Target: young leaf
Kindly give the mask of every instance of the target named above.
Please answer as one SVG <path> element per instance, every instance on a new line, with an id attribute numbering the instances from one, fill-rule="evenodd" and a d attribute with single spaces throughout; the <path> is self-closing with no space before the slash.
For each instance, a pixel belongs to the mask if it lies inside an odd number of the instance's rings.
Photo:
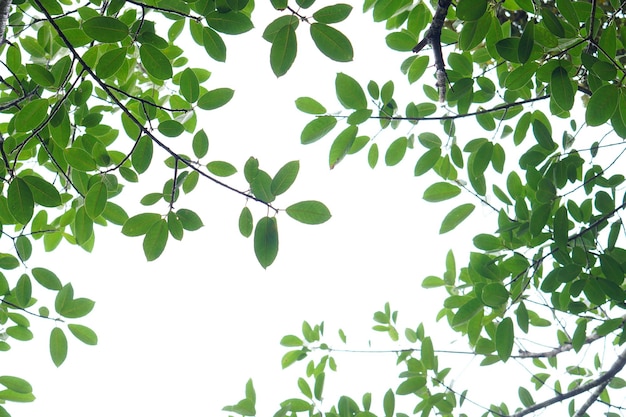
<path id="1" fill-rule="evenodd" d="M 331 218 L 331 214 L 327 207 L 323 203 L 316 201 L 301 201 L 303 202 L 296 203 L 288 207 L 286 211 L 289 216 L 300 222 L 307 224 L 320 224 L 326 222 Z"/>

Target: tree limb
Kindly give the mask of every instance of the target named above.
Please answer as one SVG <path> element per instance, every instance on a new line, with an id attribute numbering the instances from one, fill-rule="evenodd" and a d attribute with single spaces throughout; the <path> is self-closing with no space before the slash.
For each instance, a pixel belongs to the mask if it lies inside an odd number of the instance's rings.
<path id="1" fill-rule="evenodd" d="M 584 408 L 586 404 L 587 408 L 595 401 L 604 388 L 616 374 L 622 370 L 626 364 L 626 350 L 623 350 L 618 357 L 616 361 L 608 371 L 593 381 L 590 382 L 563 394 L 559 394 L 550 399 L 540 403 L 535 404 L 512 415 L 509 417 L 522 417 L 538 410 L 544 409 L 558 402 L 561 402 L 569 398 L 579 395 L 596 387 L 600 388 L 600 392 L 594 397 L 595 393 L 590 397 L 591 403 L 587 405 L 587 402 L 580 411 L 584 414 L 585 410 Z M 577 412 L 576 416 L 580 416 Z"/>
<path id="2" fill-rule="evenodd" d="M 0 0 L 0 45 L 4 43 L 6 39 L 4 34 L 6 30 L 8 21 L 10 8 L 13 0 Z"/>
<path id="3" fill-rule="evenodd" d="M 442 30 L 451 0 L 438 0 L 437 6 L 430 27 L 426 32 L 424 38 L 411 50 L 416 54 L 428 44 L 432 47 L 434 56 L 436 72 L 437 86 L 439 94 L 439 102 L 444 102 L 446 89 L 447 79 L 441 44 L 441 34 Z"/>

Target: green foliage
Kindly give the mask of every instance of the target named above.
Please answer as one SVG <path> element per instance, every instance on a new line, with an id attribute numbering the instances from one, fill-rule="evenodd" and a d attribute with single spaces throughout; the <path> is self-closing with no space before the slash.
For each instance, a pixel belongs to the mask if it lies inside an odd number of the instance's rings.
<path id="1" fill-rule="evenodd" d="M 426 201 L 446 208 L 428 213 L 424 220 L 440 222 L 439 233 L 450 233 L 472 217 L 483 230 L 471 240 L 476 249 L 459 265 L 449 251 L 442 276 L 427 276 L 421 285 L 446 296 L 438 316 L 485 366 L 510 366 L 512 358 L 531 363 L 535 391 L 551 379 L 557 392 L 572 392 L 573 387 L 607 387 L 595 396 L 611 409 L 609 393 L 626 385 L 616 374 L 625 366 L 624 353 L 615 355 L 613 367 L 556 359 L 563 351 L 592 352 L 596 340 L 605 339 L 605 346 L 623 347 L 626 255 L 621 214 L 624 208 L 622 157 L 626 131 L 625 48 L 623 9 L 619 2 L 596 2 L 508 0 L 497 4 L 483 0 L 412 2 L 401 0 L 365 0 L 362 9 L 387 28 L 386 45 L 406 57 L 398 72 L 406 80 L 361 80 L 339 70 L 333 85 L 321 86 L 334 94 L 337 103 L 325 103 L 306 95 L 295 100 L 296 108 L 310 117 L 300 134 L 301 144 L 312 144 L 330 135 L 328 160 L 331 170 L 354 154 L 365 153 L 368 166 L 400 167 L 410 161 Z M 198 119 L 233 102 L 236 90 L 216 84 L 210 76 L 215 62 L 226 62 L 228 36 L 247 34 L 258 24 L 270 46 L 266 64 L 278 78 L 287 74 L 307 44 L 337 64 L 354 60 L 355 50 L 342 23 L 352 16 L 353 4 L 320 4 L 314 0 L 271 0 L 272 16 L 268 21 L 256 17 L 255 2 L 243 0 L 144 3 L 96 1 L 80 6 L 70 1 L 0 2 L 7 42 L 2 43 L 0 177 L 0 225 L 14 252 L 0 254 L 1 321 L 4 327 L 0 350 L 8 350 L 13 339 L 26 342 L 34 337 L 25 313 L 54 321 L 48 345 L 53 363 L 59 367 L 68 358 L 67 330 L 83 344 L 97 345 L 97 333 L 75 320 L 84 318 L 95 308 L 92 299 L 74 296 L 74 286 L 45 267 L 23 268 L 41 247 L 52 252 L 62 243 L 92 251 L 101 226 L 118 225 L 125 236 L 140 237 L 147 261 L 157 260 L 170 242 L 202 228 L 203 221 L 193 209 L 179 208 L 201 180 L 216 184 L 244 199 L 236 228 L 242 236 L 249 237 L 259 264 L 265 269 L 278 258 L 278 217 L 316 225 L 330 220 L 330 210 L 318 200 L 288 201 L 300 170 L 299 161 L 286 162 L 273 176 L 252 156 L 243 165 L 214 156 L 209 148 L 210 126 L 199 126 Z M 404 416 L 394 395 L 406 396 L 416 403 L 410 414 L 460 416 L 472 394 L 452 386 L 436 336 L 426 336 L 422 324 L 399 331 L 398 313 L 388 305 L 374 314 L 373 330 L 409 347 L 396 353 L 396 362 L 403 367 L 398 380 L 382 397 L 382 414 Z M 368 417 L 377 415 L 376 396 L 367 393 L 360 403 L 338 392 L 336 406 L 321 402 L 326 381 L 337 366 L 321 325 L 303 323 L 302 336 L 288 335 L 280 343 L 290 349 L 280 361 L 284 369 L 308 358 L 305 375 L 296 380 L 303 397 L 282 400 L 277 416 L 301 413 Z M 128 214 L 120 199 L 126 185 L 168 172 L 161 186 L 136 199 L 152 209 Z M 0 401 L 33 401 L 31 384 L 15 376 L 0 376 Z M 256 416 L 256 394 L 249 380 L 243 400 L 223 410 L 240 415 Z M 520 334 L 527 340 L 553 334 L 553 350 L 527 353 Z M 536 403 L 531 391 L 520 383 L 516 393 L 526 415 Z M 507 415 L 518 403 L 481 404 L 486 414 Z M 55 312 L 33 297 L 41 290 L 52 291 Z M 206 69 L 190 67 L 188 57 L 199 52 L 206 58 Z M 582 401 L 571 403 L 570 415 L 586 414 Z M 420 83 L 407 101 L 402 89 Z M 241 178 L 246 185 L 241 190 L 226 182 Z M 182 33 L 188 29 L 193 45 L 183 45 Z M 298 36 L 310 36 L 311 42 L 298 42 Z M 164 160 L 157 174 L 154 161 Z M 564 391 L 556 375 L 569 385 Z"/>

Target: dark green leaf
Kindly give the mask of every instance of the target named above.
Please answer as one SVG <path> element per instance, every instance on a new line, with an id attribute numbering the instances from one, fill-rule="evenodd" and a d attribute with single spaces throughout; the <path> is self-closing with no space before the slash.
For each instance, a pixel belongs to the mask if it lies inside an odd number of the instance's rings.
<path id="1" fill-rule="evenodd" d="M 171 78 L 173 74 L 172 66 L 169 60 L 165 54 L 155 47 L 149 44 L 142 44 L 139 50 L 141 59 L 143 66 L 149 75 L 159 80 L 166 80 Z"/>
<path id="2" fill-rule="evenodd" d="M 252 29 L 253 25 L 249 17 L 242 12 L 233 11 L 225 13 L 221 13 L 217 11 L 213 11 L 206 15 L 206 20 L 209 26 L 219 32 L 232 35 L 242 34 Z"/>
<path id="3" fill-rule="evenodd" d="M 313 23 L 310 27 L 310 33 L 313 40 L 319 50 L 325 55 L 334 61 L 343 62 L 347 62 L 352 61 L 354 55 L 352 46 L 348 38 L 340 32 L 332 27 L 321 23 Z"/>
<path id="4" fill-rule="evenodd" d="M 510 317 L 505 317 L 498 325 L 496 332 L 495 345 L 496 343 L 496 350 L 500 359 L 504 362 L 508 360 L 511 355 L 514 344 L 514 328 L 513 323 Z"/>
<path id="5" fill-rule="evenodd" d="M 472 21 L 477 20 L 482 17 L 486 10 L 487 6 L 487 0 L 460 0 L 457 5 L 456 10 L 457 17 L 462 20 L 468 21 Z"/>
<path id="6" fill-rule="evenodd" d="M 247 206 L 242 209 L 240 214 L 238 224 L 240 233 L 245 237 L 251 236 L 253 229 L 253 218 L 250 210 Z"/>
<path id="7" fill-rule="evenodd" d="M 333 5 L 324 7 L 313 13 L 313 17 L 317 22 L 322 23 L 329 24 L 336 23 L 340 22 L 344 20 L 348 17 L 352 10 L 352 6 L 345 4 L 337 4 Z"/>
<path id="8" fill-rule="evenodd" d="M 257 223 L 254 234 L 254 248 L 255 254 L 261 266 L 265 269 L 273 263 L 277 255 L 279 242 L 278 237 L 277 223 L 275 217 L 264 217 Z"/>
<path id="9" fill-rule="evenodd" d="M 62 284 L 59 278 L 53 272 L 48 270 L 48 269 L 37 267 L 32 269 L 32 274 L 35 279 L 39 284 L 48 289 L 58 291 L 62 289 Z"/>
<path id="10" fill-rule="evenodd" d="M 120 41 L 127 37 L 129 32 L 128 26 L 124 23 L 116 18 L 103 16 L 95 16 L 83 22 L 82 27 L 83 30 L 88 36 L 97 41 L 105 43 L 112 43 Z"/>
<path id="11" fill-rule="evenodd" d="M 27 132 L 32 130 L 39 126 L 47 117 L 48 106 L 49 104 L 47 99 L 36 99 L 29 102 L 15 115 L 14 120 L 15 128 L 17 132 Z"/>
<path id="12" fill-rule="evenodd" d="M 34 199 L 31 191 L 26 181 L 20 177 L 15 177 L 9 185 L 7 193 L 7 204 L 12 216 L 20 223 L 25 224 L 32 218 L 34 211 Z"/>
<path id="13" fill-rule="evenodd" d="M 588 125 L 593 126 L 600 126 L 607 122 L 613 115 L 617 108 L 619 100 L 619 90 L 617 86 L 612 84 L 607 84 L 595 91 L 589 100 L 586 111 L 585 118 Z"/>
<path id="14" fill-rule="evenodd" d="M 341 132 L 333 142 L 330 149 L 329 158 L 329 164 L 331 170 L 347 155 L 353 144 L 356 138 L 358 130 L 357 126 L 349 126 Z"/>
<path id="15" fill-rule="evenodd" d="M 285 25 L 278 31 L 273 39 L 270 55 L 270 63 L 272 70 L 277 77 L 284 75 L 291 67 L 297 55 L 297 39 L 295 29 L 293 25 Z"/>

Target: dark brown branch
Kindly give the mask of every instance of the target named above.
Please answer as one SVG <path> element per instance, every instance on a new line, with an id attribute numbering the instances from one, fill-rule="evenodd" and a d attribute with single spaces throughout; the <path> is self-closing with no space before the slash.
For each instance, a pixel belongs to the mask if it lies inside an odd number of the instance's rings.
<path id="1" fill-rule="evenodd" d="M 20 310 L 28 314 L 36 317 L 50 320 L 58 322 L 63 322 L 65 321 L 59 318 L 53 318 L 35 313 L 32 312 L 24 308 L 5 300 L 6 299 L 0 299 L 0 302 L 8 305 L 13 308 Z"/>
<path id="2" fill-rule="evenodd" d="M 415 53 L 420 52 L 428 43 L 432 47 L 435 62 L 437 85 L 439 93 L 439 101 L 444 103 L 447 81 L 447 76 L 443 56 L 441 42 L 441 34 L 442 30 L 451 0 L 438 0 L 437 6 L 430 27 L 426 32 L 424 38 L 411 50 Z"/>
<path id="3" fill-rule="evenodd" d="M 133 0 L 126 0 L 127 3 L 130 3 L 140 7 L 149 9 L 157 11 L 163 13 L 167 13 L 176 15 L 184 17 L 200 22 L 203 18 L 202 16 L 195 16 L 188 14 L 182 12 L 177 10 L 160 7 L 151 5 L 137 1 Z"/>
<path id="4" fill-rule="evenodd" d="M 624 350 L 618 357 L 616 361 L 608 371 L 596 379 L 590 382 L 563 394 L 559 394 L 550 399 L 540 403 L 535 404 L 512 415 L 509 417 L 522 417 L 538 410 L 544 409 L 554 404 L 581 394 L 595 388 L 606 384 L 618 373 L 623 369 L 626 364 L 626 350 Z"/>

